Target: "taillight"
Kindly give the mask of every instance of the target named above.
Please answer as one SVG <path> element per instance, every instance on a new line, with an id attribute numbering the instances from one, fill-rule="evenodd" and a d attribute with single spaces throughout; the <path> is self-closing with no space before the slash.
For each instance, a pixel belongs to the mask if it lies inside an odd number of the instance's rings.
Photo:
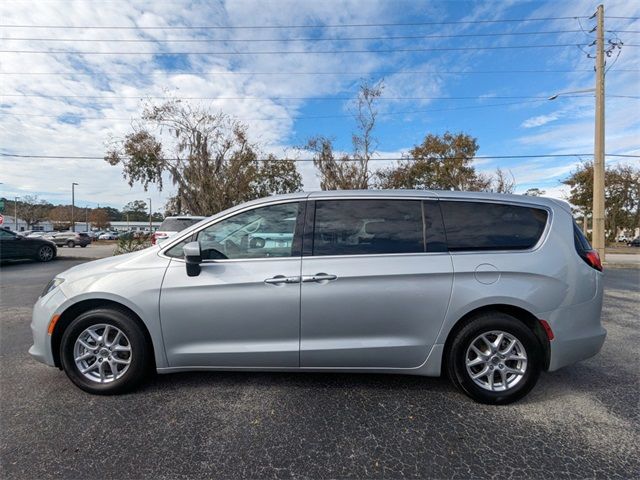
<path id="1" fill-rule="evenodd" d="M 603 267 L 598 252 L 595 250 L 591 250 L 586 252 L 584 258 L 587 263 L 593 268 L 599 271 L 603 271 Z"/>

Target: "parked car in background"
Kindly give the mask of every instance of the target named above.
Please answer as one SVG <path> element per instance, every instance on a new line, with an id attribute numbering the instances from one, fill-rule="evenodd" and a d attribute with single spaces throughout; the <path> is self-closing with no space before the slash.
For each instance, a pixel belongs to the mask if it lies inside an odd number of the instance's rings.
<path id="1" fill-rule="evenodd" d="M 15 259 L 34 259 L 43 262 L 47 262 L 54 259 L 57 254 L 57 250 L 56 246 L 52 241 L 40 238 L 25 237 L 8 230 L 0 229 L 0 260 Z"/>
<path id="2" fill-rule="evenodd" d="M 91 239 L 88 234 L 84 232 L 79 232 L 67 231 L 65 232 L 58 232 L 54 233 L 47 238 L 51 240 L 58 246 L 66 246 L 70 248 L 77 246 L 84 248 L 91 243 Z"/>
<path id="3" fill-rule="evenodd" d="M 99 241 L 100 240 L 117 240 L 119 235 L 115 232 L 105 232 L 98 236 Z"/>
<path id="4" fill-rule="evenodd" d="M 599 257 L 573 220 L 570 204 L 552 198 L 470 192 L 383 191 L 301 192 L 258 200 L 226 210 L 166 240 L 163 244 L 134 253 L 77 266 L 56 276 L 33 308 L 31 356 L 42 362 L 62 369 L 78 387 L 96 394 L 116 394 L 137 387 L 152 367 L 161 373 L 195 370 L 253 370 L 392 373 L 431 376 L 448 375 L 454 385 L 477 401 L 502 405 L 522 398 L 534 387 L 542 371 L 554 371 L 599 353 L 607 334 L 601 323 L 604 278 Z"/>
<path id="5" fill-rule="evenodd" d="M 638 237 L 628 242 L 628 246 L 633 247 L 640 247 L 640 237 Z"/>
<path id="6" fill-rule="evenodd" d="M 620 234 L 616 239 L 617 242 L 624 243 L 631 241 L 631 238 L 628 237 L 624 234 Z"/>
<path id="7" fill-rule="evenodd" d="M 38 231 L 34 231 L 25 236 L 27 236 L 29 238 L 40 238 L 45 237 L 50 234 L 49 233 L 49 232 Z"/>
<path id="8" fill-rule="evenodd" d="M 157 244 L 167 239 L 173 235 L 201 221 L 207 217 L 199 216 L 170 216 L 165 218 L 156 232 L 151 236 L 152 244 Z"/>
<path id="9" fill-rule="evenodd" d="M 100 234 L 105 233 L 102 231 L 89 231 L 87 233 L 92 240 L 97 240 Z"/>

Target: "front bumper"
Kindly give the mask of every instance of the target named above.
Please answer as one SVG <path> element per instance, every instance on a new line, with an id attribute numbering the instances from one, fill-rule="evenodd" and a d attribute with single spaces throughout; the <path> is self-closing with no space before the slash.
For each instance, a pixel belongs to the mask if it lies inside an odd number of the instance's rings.
<path id="1" fill-rule="evenodd" d="M 40 297 L 34 306 L 32 317 L 31 328 L 33 339 L 33 344 L 29 350 L 29 354 L 38 361 L 51 366 L 55 365 L 51 342 L 51 337 L 48 333 L 48 327 L 52 317 L 56 314 L 61 312 L 58 311 L 67 298 L 59 287 L 43 297 Z"/>

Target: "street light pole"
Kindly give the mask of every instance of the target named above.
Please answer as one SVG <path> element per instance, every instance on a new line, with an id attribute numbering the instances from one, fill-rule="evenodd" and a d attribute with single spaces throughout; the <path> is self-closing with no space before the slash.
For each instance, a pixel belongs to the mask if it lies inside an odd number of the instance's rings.
<path id="1" fill-rule="evenodd" d="M 149 202 L 149 232 L 151 235 L 152 229 L 152 202 L 151 198 L 148 198 Z"/>
<path id="2" fill-rule="evenodd" d="M 596 40 L 596 80 L 595 91 L 596 103 L 594 153 L 593 205 L 592 232 L 592 238 L 593 246 L 597 251 L 603 263 L 605 259 L 605 161 L 604 157 L 605 145 L 605 108 L 604 31 L 604 7 L 601 3 L 597 9 L 596 15 L 597 23 L 596 29 L 597 33 Z"/>
<path id="3" fill-rule="evenodd" d="M 74 210 L 75 198 L 75 194 L 74 187 L 79 184 L 73 181 L 72 186 L 72 196 L 71 217 L 71 229 L 74 233 L 75 231 L 75 225 Z"/>

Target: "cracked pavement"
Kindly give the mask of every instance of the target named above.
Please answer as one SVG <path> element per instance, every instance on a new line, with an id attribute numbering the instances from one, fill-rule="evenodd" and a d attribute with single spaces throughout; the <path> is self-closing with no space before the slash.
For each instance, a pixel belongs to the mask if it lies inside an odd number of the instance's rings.
<path id="1" fill-rule="evenodd" d="M 3 478 L 246 478 L 428 477 L 445 478 L 640 478 L 640 371 L 637 348 L 640 343 L 640 269 L 607 269 L 603 321 L 609 335 L 601 353 L 594 358 L 541 377 L 535 389 L 521 402 L 503 407 L 479 405 L 456 391 L 445 379 L 386 375 L 263 373 L 187 373 L 157 376 L 135 393 L 113 397 L 91 396 L 74 387 L 61 371 L 37 363 L 26 354 L 31 342 L 29 326 L 32 305 L 49 278 L 80 261 L 58 260 L 49 264 L 17 263 L 0 267 L 0 470 Z"/>

